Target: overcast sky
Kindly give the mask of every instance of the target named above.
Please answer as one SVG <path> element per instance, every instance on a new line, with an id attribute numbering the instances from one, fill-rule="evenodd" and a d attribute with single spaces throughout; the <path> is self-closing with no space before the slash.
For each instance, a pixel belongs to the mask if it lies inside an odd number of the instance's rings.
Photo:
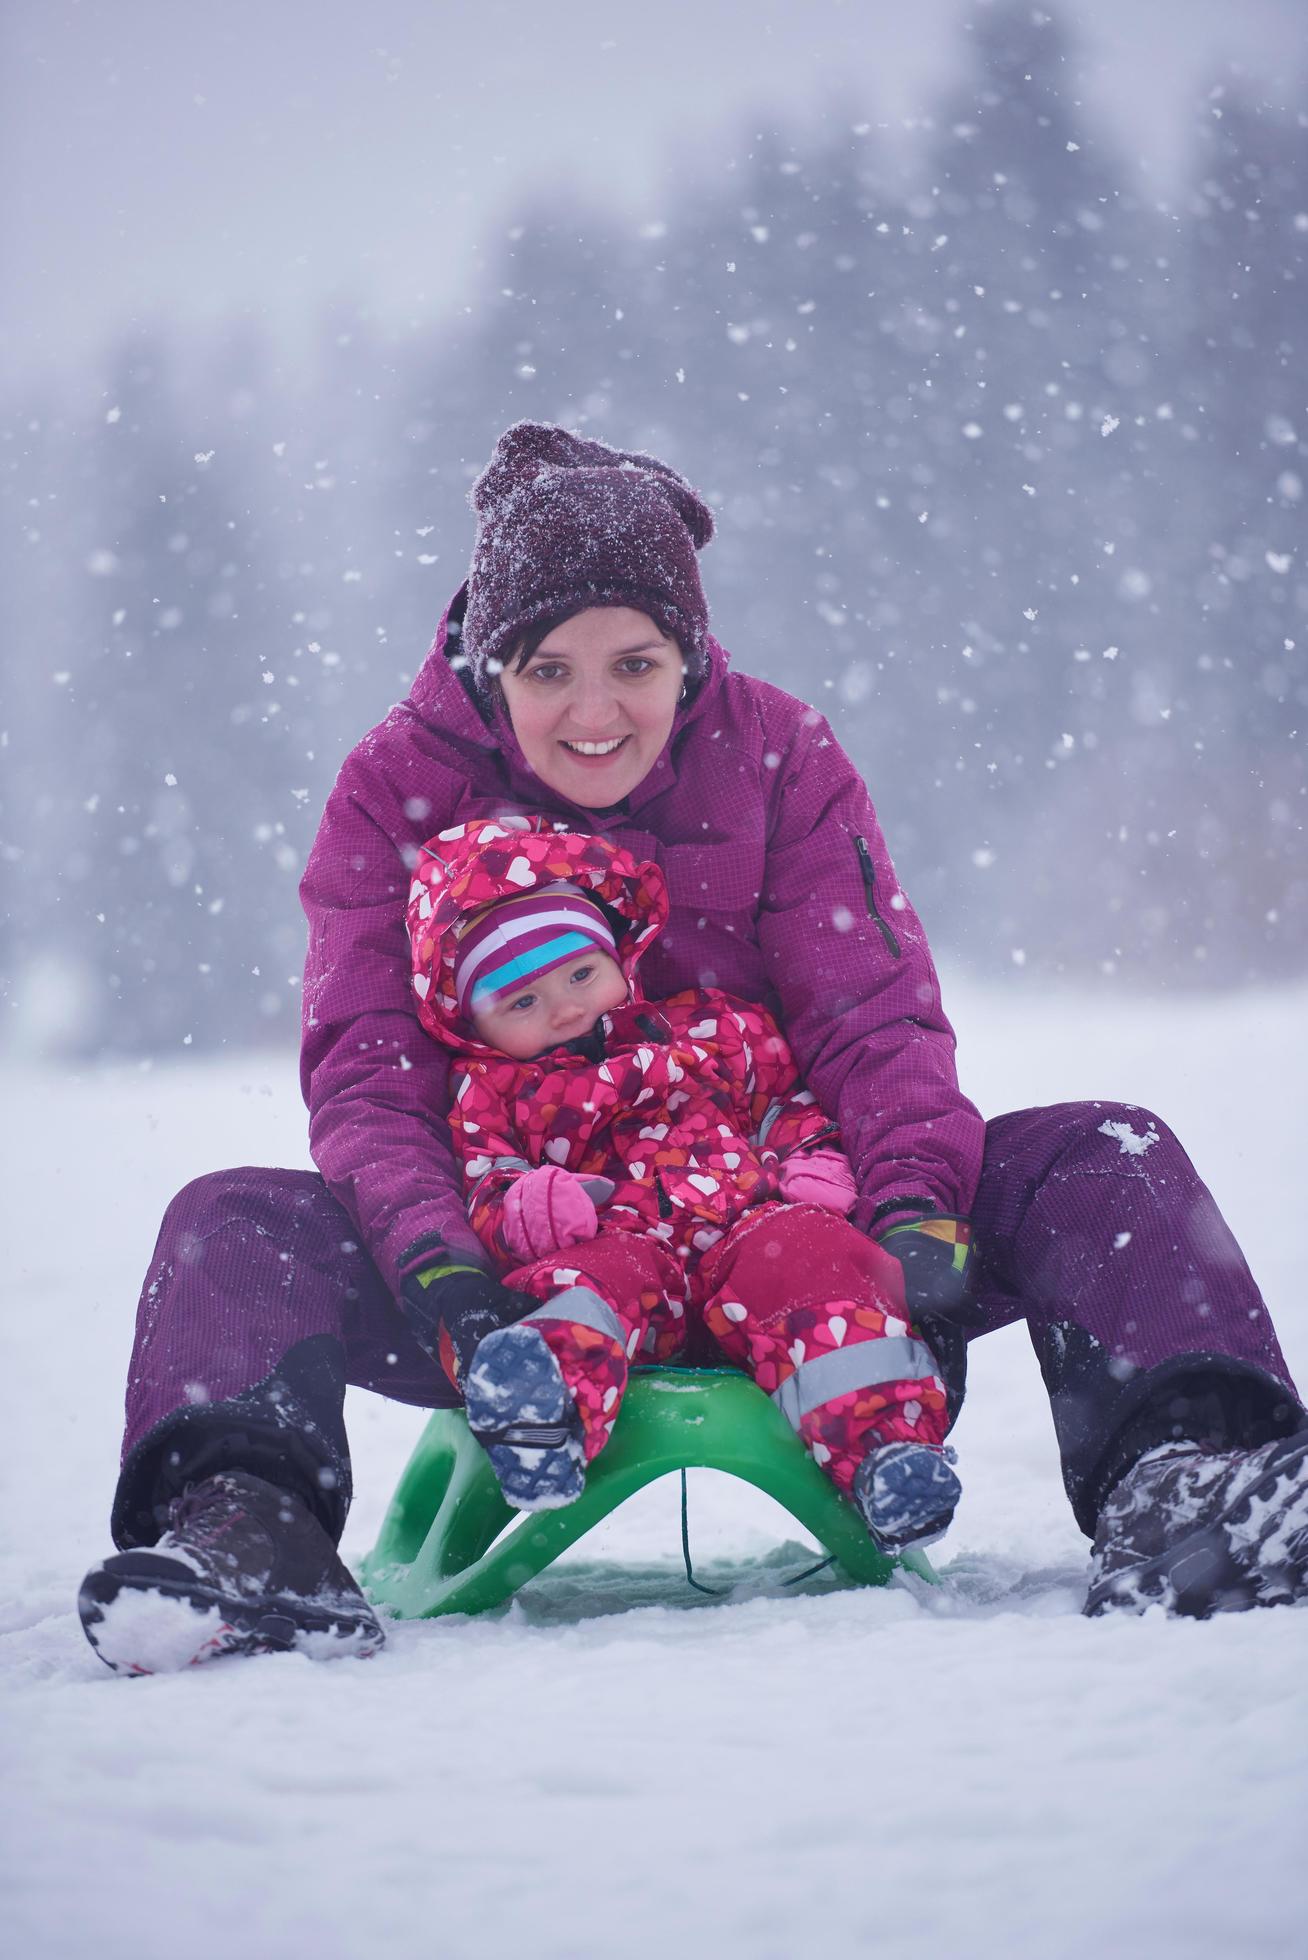
<path id="1" fill-rule="evenodd" d="M 652 218 L 671 165 L 695 158 L 713 170 L 748 113 L 760 106 L 802 119 L 845 86 L 894 132 L 932 110 L 939 87 L 965 56 L 963 24 L 986 0 L 0 0 L 0 239 L 7 296 L 0 351 L 10 375 L 82 360 L 131 320 L 218 321 L 244 311 L 292 330 L 336 291 L 363 296 L 387 320 L 429 319 L 460 298 L 477 240 L 523 187 L 570 183 Z M 1109 115 L 1124 148 L 1170 188 L 1200 87 L 1223 59 L 1236 59 L 1271 92 L 1308 73 L 1308 0 L 1048 0 L 1081 34 L 1086 98 Z"/>

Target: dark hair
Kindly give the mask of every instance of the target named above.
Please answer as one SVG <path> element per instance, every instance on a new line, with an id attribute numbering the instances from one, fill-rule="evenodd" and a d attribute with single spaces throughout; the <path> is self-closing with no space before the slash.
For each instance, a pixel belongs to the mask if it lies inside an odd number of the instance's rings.
<path id="1" fill-rule="evenodd" d="M 516 674 L 520 674 L 546 638 L 574 614 L 563 613 L 550 616 L 532 623 L 520 638 L 504 664 Z"/>

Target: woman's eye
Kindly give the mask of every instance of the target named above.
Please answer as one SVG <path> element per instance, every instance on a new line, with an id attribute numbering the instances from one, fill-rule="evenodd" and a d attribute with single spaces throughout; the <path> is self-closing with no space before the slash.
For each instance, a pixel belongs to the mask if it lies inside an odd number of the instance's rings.
<path id="1" fill-rule="evenodd" d="M 534 680 L 548 683 L 556 680 L 566 672 L 559 663 L 545 662 L 539 662 L 530 669 L 530 678 Z"/>
<path id="2" fill-rule="evenodd" d="M 653 669 L 654 662 L 647 658 L 640 656 L 631 656 L 620 662 L 618 671 L 626 677 L 642 677 Z"/>

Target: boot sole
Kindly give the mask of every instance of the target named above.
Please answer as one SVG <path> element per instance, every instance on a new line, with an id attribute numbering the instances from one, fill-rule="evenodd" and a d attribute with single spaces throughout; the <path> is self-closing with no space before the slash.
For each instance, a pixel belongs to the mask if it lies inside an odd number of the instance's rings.
<path id="1" fill-rule="evenodd" d="M 274 1596 L 243 1603 L 201 1583 L 171 1581 L 157 1575 L 136 1577 L 100 1570 L 89 1573 L 79 1592 L 78 1611 L 87 1639 L 101 1660 L 114 1671 L 136 1676 L 175 1671 L 226 1655 L 300 1651 L 317 1658 L 341 1656 L 369 1657 L 383 1647 L 386 1636 L 373 1616 L 314 1606 L 299 1598 Z M 160 1602 L 152 1611 L 153 1631 L 137 1616 L 115 1629 L 113 1607 L 123 1600 L 131 1604 L 151 1598 Z"/>
<path id="2" fill-rule="evenodd" d="M 469 1429 L 485 1450 L 507 1503 L 519 1510 L 559 1509 L 577 1500 L 584 1487 L 583 1450 L 578 1413 L 553 1353 L 536 1329 L 520 1324 L 492 1332 L 479 1344 L 463 1384 Z M 513 1430 L 523 1431 L 521 1440 L 510 1440 Z M 537 1441 L 531 1432 L 550 1437 L 549 1442 Z"/>
<path id="3" fill-rule="evenodd" d="M 1258 1479 L 1241 1491 L 1220 1515 L 1151 1560 L 1109 1576 L 1089 1590 L 1083 1612 L 1093 1618 L 1112 1610 L 1145 1610 L 1149 1605 L 1164 1604 L 1176 1616 L 1205 1619 L 1217 1611 L 1238 1611 L 1287 1603 L 1303 1595 L 1308 1577 L 1308 1521 L 1285 1562 L 1265 1570 L 1258 1564 L 1259 1541 L 1248 1546 L 1252 1564 L 1241 1558 L 1227 1531 L 1251 1518 L 1255 1504 L 1273 1498 L 1278 1482 L 1288 1474 L 1294 1476 L 1308 1467 L 1308 1435 L 1286 1438 L 1281 1453 Z"/>

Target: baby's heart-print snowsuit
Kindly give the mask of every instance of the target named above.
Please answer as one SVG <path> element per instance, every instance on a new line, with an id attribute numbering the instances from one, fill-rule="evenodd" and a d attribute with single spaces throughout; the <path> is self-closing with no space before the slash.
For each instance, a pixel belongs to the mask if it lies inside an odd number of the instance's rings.
<path id="1" fill-rule="evenodd" d="M 847 1490 L 867 1450 L 889 1440 L 942 1441 L 947 1427 L 946 1395 L 931 1351 L 908 1324 L 899 1262 L 843 1218 L 816 1206 L 782 1201 L 780 1167 L 794 1155 L 839 1148 L 838 1131 L 803 1085 L 786 1042 L 765 1009 L 704 988 L 648 1003 L 639 993 L 638 962 L 668 916 L 663 873 L 602 838 L 539 819 L 503 817 L 458 826 L 430 840 L 418 855 L 408 905 L 413 983 L 422 1025 L 454 1050 L 452 1132 L 461 1158 L 471 1222 L 509 1284 L 542 1300 L 531 1318 L 555 1355 L 581 1415 L 587 1459 L 595 1457 L 613 1428 L 632 1363 L 725 1357 L 748 1371 L 779 1405 L 838 1487 Z M 453 966 L 460 927 L 490 902 L 559 881 L 585 889 L 611 909 L 631 997 L 579 1043 L 521 1062 L 488 1047 L 458 1011 Z M 503 1199 L 517 1179 L 546 1164 L 611 1184 L 594 1237 L 521 1266 L 503 1236 Z"/>

